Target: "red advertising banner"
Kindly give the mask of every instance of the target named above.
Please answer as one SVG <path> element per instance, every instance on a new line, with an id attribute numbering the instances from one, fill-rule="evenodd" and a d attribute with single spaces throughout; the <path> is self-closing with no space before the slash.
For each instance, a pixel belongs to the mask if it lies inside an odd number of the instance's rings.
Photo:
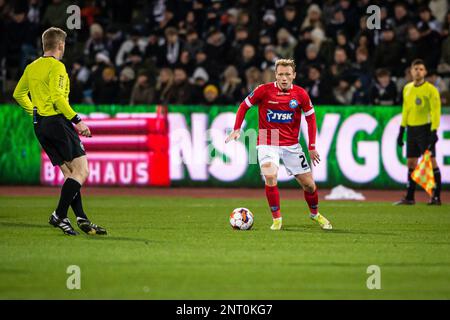
<path id="1" fill-rule="evenodd" d="M 167 115 L 162 113 L 157 113 L 154 118 L 136 119 L 120 119 L 116 118 L 100 119 L 87 119 L 83 120 L 91 130 L 93 137 L 89 138 L 82 137 L 81 139 L 88 156 L 90 173 L 86 184 L 100 186 L 170 186 L 169 161 L 169 143 Z M 62 185 L 64 178 L 58 166 L 54 168 L 46 154 L 42 151 L 41 158 L 41 183 L 45 185 Z"/>

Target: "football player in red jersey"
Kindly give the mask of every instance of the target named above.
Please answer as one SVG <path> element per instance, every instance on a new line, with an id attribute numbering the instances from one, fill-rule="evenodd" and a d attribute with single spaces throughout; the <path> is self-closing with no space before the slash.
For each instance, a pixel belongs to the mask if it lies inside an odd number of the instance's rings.
<path id="1" fill-rule="evenodd" d="M 250 107 L 257 105 L 259 114 L 259 126 L 257 148 L 258 156 L 261 172 L 265 179 L 266 196 L 271 210 L 273 219 L 272 230 L 280 230 L 282 226 L 282 220 L 280 208 L 280 200 L 277 182 L 279 163 L 281 157 L 289 175 L 293 175 L 304 190 L 304 195 L 310 211 L 310 218 L 319 223 L 321 229 L 332 230 L 332 225 L 325 217 L 318 212 L 318 195 L 317 188 L 312 175 L 310 167 L 299 143 L 301 113 L 304 112 L 308 127 L 308 135 L 309 139 L 308 148 L 310 158 L 314 166 L 320 162 L 320 157 L 315 148 L 316 132 L 316 120 L 313 106 L 307 93 L 304 89 L 292 84 L 296 76 L 295 69 L 295 61 L 288 59 L 281 59 L 276 62 L 275 69 L 276 81 L 258 86 L 240 105 L 236 117 L 234 129 L 226 139 L 226 143 L 240 138 L 240 129 L 246 113 Z"/>

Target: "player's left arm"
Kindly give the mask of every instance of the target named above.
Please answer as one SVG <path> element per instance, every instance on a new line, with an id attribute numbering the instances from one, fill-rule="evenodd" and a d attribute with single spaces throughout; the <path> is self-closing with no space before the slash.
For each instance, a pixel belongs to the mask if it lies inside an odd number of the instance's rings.
<path id="1" fill-rule="evenodd" d="M 309 96 L 305 90 L 301 100 L 301 107 L 306 119 L 308 128 L 308 149 L 311 161 L 315 167 L 320 161 L 320 156 L 316 149 L 316 138 L 317 128 L 315 112 L 314 107 L 311 101 Z"/>
<path id="2" fill-rule="evenodd" d="M 14 99 L 17 101 L 19 105 L 23 107 L 28 114 L 32 115 L 33 113 L 33 104 L 29 96 L 28 97 L 29 90 L 28 77 L 27 73 L 27 69 L 26 68 L 16 87 L 13 94 Z"/>
<path id="3" fill-rule="evenodd" d="M 441 101 L 439 91 L 434 86 L 432 89 L 430 105 L 431 121 L 431 144 L 434 145 L 438 141 L 437 130 L 438 129 L 440 124 L 441 110 Z"/>

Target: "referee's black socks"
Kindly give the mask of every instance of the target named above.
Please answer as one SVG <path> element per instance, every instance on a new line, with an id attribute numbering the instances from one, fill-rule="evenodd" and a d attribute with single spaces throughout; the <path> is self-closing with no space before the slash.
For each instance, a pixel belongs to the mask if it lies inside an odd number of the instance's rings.
<path id="1" fill-rule="evenodd" d="M 81 189 L 76 195 L 72 202 L 71 201 L 71 206 L 73 210 L 76 217 L 79 218 L 86 219 L 87 221 L 87 217 L 83 209 L 81 195 Z"/>
<path id="2" fill-rule="evenodd" d="M 441 187 L 441 173 L 439 167 L 433 169 L 433 170 L 436 186 L 434 190 L 433 197 L 434 198 L 440 199 Z"/>
<path id="3" fill-rule="evenodd" d="M 81 185 L 79 182 L 71 178 L 67 178 L 62 187 L 59 202 L 57 207 L 55 211 L 57 216 L 61 219 L 65 219 L 67 216 L 67 212 L 70 205 L 79 191 L 80 191 Z"/>
<path id="4" fill-rule="evenodd" d="M 412 179 L 411 175 L 414 170 L 415 169 L 408 168 L 408 176 L 407 191 L 406 200 L 414 200 L 414 195 L 416 187 L 416 182 Z"/>

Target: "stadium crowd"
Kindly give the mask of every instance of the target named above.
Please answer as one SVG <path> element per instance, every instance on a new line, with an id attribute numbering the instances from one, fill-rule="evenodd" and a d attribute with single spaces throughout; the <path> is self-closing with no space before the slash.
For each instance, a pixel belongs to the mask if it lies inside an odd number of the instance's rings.
<path id="1" fill-rule="evenodd" d="M 207 1 L 175 0 L 92 0 L 76 1 L 54 0 L 0 0 L 0 80 L 2 84 L 0 102 L 10 101 L 13 88 L 26 65 L 42 54 L 40 39 L 41 32 L 51 26 L 61 27 L 68 32 L 64 61 L 71 80 L 70 103 L 107 104 L 237 104 L 259 84 L 274 80 L 273 65 L 278 58 L 294 58 L 297 64 L 297 76 L 296 83 L 306 88 L 315 104 L 362 105 L 392 105 L 401 103 L 403 84 L 411 81 L 408 66 L 416 57 L 425 60 L 429 71 L 427 79 L 440 90 L 443 105 L 450 105 L 449 83 L 450 77 L 450 14 L 448 0 L 369 1 L 365 0 L 264 0 L 211 0 Z M 67 6 L 77 4 L 81 10 L 81 30 L 67 30 Z M 380 7 L 380 28 L 368 28 L 366 8 L 374 3 Z"/>

